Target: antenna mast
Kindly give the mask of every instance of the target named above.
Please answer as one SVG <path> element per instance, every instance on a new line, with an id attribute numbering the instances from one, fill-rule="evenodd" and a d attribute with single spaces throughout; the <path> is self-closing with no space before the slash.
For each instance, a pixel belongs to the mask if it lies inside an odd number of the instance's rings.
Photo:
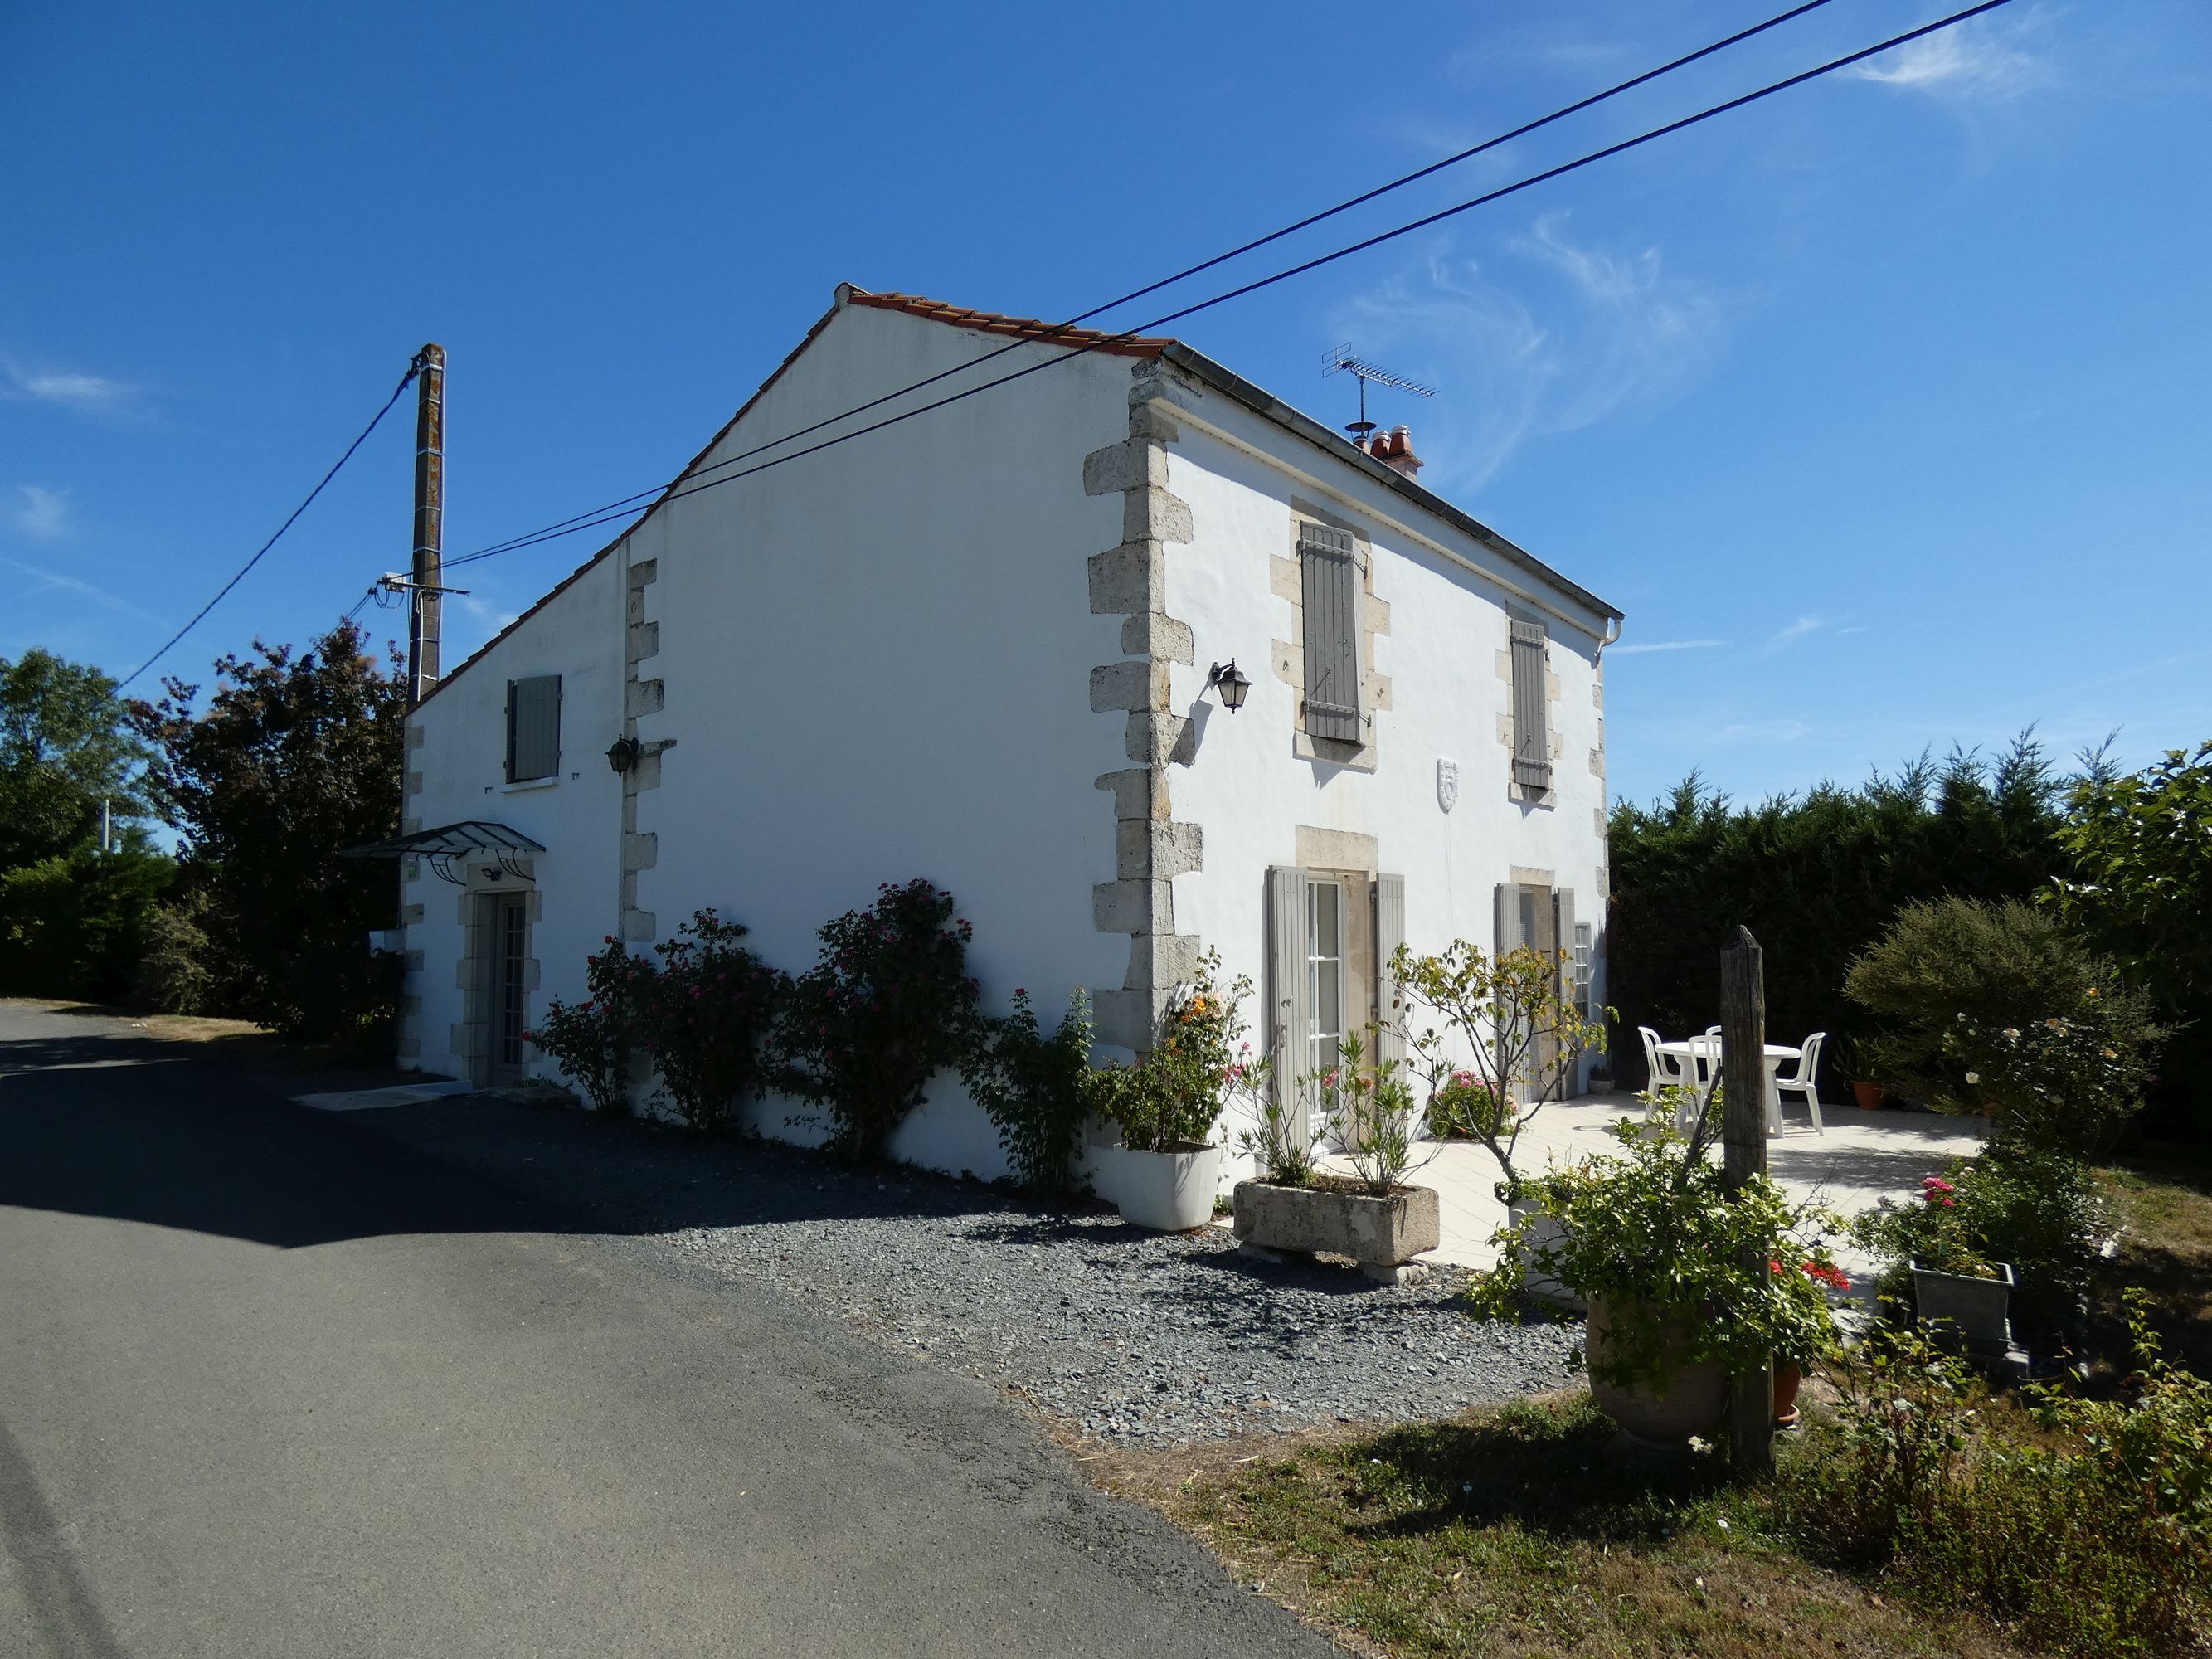
<path id="1" fill-rule="evenodd" d="M 1435 396 L 1435 389 L 1388 372 L 1355 356 L 1348 342 L 1334 349 L 1325 359 L 1324 374 L 1343 372 L 1352 374 L 1358 383 L 1358 419 L 1345 428 L 1355 442 L 1363 444 L 1378 424 L 1367 419 L 1364 398 L 1366 386 L 1370 380 L 1380 386 L 1407 392 L 1425 398 Z"/>

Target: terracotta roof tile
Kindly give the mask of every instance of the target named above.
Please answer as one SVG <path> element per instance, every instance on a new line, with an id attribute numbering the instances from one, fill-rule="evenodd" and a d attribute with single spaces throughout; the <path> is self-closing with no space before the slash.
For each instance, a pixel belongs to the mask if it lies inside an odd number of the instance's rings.
<path id="1" fill-rule="evenodd" d="M 1114 355 L 1156 357 L 1176 343 L 1172 337 L 1124 336 L 971 309 L 921 297 L 892 292 L 878 294 L 848 286 L 847 297 L 853 303 L 898 311 L 981 331 L 1080 346 Z"/>

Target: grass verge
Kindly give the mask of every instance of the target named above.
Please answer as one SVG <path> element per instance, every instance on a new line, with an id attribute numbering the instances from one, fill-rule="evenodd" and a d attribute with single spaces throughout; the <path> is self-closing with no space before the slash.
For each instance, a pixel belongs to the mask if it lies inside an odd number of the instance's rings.
<path id="1" fill-rule="evenodd" d="M 1308 1437 L 1199 1453 L 1086 1453 L 1095 1476 L 1113 1490 L 1151 1503 L 1207 1541 L 1239 1578 L 1334 1632 L 1354 1650 L 1395 1656 L 1482 1655 L 1521 1659 L 1697 1654 L 1733 1659 L 1958 1655 L 1962 1659 L 2011 1659 L 2021 1651 L 1984 1628 L 1903 1607 L 1857 1581 L 1807 1563 L 1779 1533 L 1767 1504 L 1725 1487 L 1715 1458 L 1654 1464 L 1615 1450 L 1613 1428 L 1581 1393 L 1373 1433 Z"/>
<path id="2" fill-rule="evenodd" d="M 2099 1311 L 2106 1324 L 2117 1323 L 2120 1287 L 2136 1286 L 2149 1294 L 2151 1319 L 2172 1357 L 2202 1376 L 2212 1376 L 2212 1161 L 2192 1147 L 2193 1158 L 2179 1151 L 2118 1161 L 2097 1171 L 2124 1224 L 2118 1254 L 2102 1275 L 2098 1293 Z"/>

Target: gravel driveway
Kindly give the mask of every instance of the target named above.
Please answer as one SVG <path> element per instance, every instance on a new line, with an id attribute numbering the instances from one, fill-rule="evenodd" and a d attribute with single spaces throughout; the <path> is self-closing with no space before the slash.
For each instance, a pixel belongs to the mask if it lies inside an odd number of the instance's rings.
<path id="1" fill-rule="evenodd" d="M 817 1154 L 765 1143 L 702 1143 L 671 1130 L 473 1097 L 362 1115 L 386 1133 L 562 1203 L 591 1231 L 643 1235 L 673 1248 L 690 1264 L 728 1279 L 763 1285 L 841 1317 L 883 1341 L 1014 1391 L 1089 1437 L 1154 1446 L 1331 1421 L 1425 1418 L 1565 1383 L 1578 1325 L 1479 1323 L 1455 1307 L 1455 1274 L 1396 1287 L 1376 1286 L 1350 1267 L 1307 1262 L 1259 1263 L 1238 1253 L 1224 1231 L 1168 1237 L 1136 1230 L 1097 1206 L 1061 1213 L 1018 1205 L 988 1188 L 900 1170 L 855 1170 Z"/>

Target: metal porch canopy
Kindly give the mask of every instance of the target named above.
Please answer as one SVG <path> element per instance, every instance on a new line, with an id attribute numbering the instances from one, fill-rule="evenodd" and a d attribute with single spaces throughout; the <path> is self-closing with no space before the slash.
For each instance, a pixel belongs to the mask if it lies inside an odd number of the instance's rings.
<path id="1" fill-rule="evenodd" d="M 393 860 L 416 855 L 428 859 L 434 874 L 452 884 L 465 884 L 465 876 L 455 872 L 456 862 L 477 853 L 492 853 L 502 871 L 519 878 L 524 874 L 516 861 L 520 856 L 547 851 L 544 845 L 512 827 L 488 821 L 469 820 L 428 830 L 380 842 L 344 849 L 340 857 Z"/>

